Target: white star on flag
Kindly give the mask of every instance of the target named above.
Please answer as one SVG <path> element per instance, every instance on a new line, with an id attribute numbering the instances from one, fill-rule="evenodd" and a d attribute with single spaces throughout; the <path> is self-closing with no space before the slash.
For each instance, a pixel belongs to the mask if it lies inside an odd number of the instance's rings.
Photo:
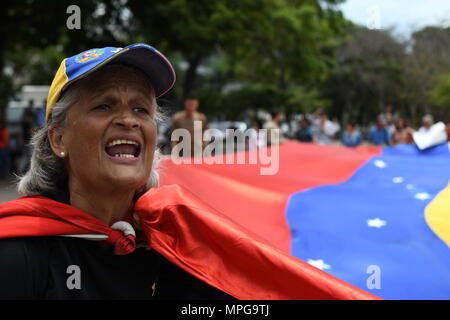
<path id="1" fill-rule="evenodd" d="M 309 258 L 307 262 L 313 266 L 321 270 L 327 270 L 331 268 L 331 266 L 327 264 L 321 259 L 317 260 L 310 259 Z"/>
<path id="2" fill-rule="evenodd" d="M 415 194 L 415 198 L 421 200 L 426 200 L 430 198 L 432 196 L 426 192 L 420 192 L 422 193 L 417 193 Z"/>
<path id="3" fill-rule="evenodd" d="M 402 177 L 394 177 L 393 179 L 393 183 L 400 183 L 404 182 L 404 178 Z"/>
<path id="4" fill-rule="evenodd" d="M 387 165 L 384 161 L 380 160 L 375 160 L 374 163 L 375 166 L 379 168 L 385 168 Z"/>
<path id="5" fill-rule="evenodd" d="M 387 223 L 387 222 L 378 218 L 374 219 L 369 219 L 368 218 L 367 223 L 369 227 L 373 227 L 380 228 L 386 225 Z"/>

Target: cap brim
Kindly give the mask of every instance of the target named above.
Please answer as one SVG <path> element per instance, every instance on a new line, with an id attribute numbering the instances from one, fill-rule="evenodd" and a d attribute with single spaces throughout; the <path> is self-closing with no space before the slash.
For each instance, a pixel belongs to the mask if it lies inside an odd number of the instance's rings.
<path id="1" fill-rule="evenodd" d="M 160 53 L 155 49 L 145 46 L 141 46 L 137 47 L 128 47 L 124 48 L 125 52 L 121 52 L 115 56 L 114 56 L 109 59 L 107 64 L 118 63 L 128 65 L 136 68 L 140 70 L 149 77 L 151 83 L 152 83 L 156 98 L 160 97 L 170 90 L 174 85 L 176 78 L 175 73 L 169 61 Z"/>
<path id="2" fill-rule="evenodd" d="M 140 47 L 130 47 L 124 48 L 124 50 L 129 49 L 125 52 L 121 52 L 116 56 L 111 57 L 107 64 L 114 63 L 118 63 L 128 65 L 136 68 L 140 70 L 149 77 L 151 83 L 152 83 L 156 98 L 158 98 L 163 95 L 171 89 L 175 82 L 175 73 L 170 63 L 161 53 L 146 46 L 144 47 L 138 46 Z"/>

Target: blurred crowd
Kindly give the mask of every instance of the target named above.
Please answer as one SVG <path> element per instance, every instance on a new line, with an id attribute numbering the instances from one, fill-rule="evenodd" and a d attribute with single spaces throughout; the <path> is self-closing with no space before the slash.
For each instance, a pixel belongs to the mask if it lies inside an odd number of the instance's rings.
<path id="1" fill-rule="evenodd" d="M 179 154 L 179 156 L 193 156 L 193 150 L 197 144 L 197 149 L 203 150 L 208 141 L 203 134 L 195 134 L 195 120 L 202 125 L 198 128 L 203 133 L 208 129 L 215 129 L 223 134 L 221 138 L 225 145 L 228 139 L 235 139 L 235 131 L 247 132 L 244 148 L 235 147 L 232 151 L 257 149 L 282 143 L 289 140 L 294 140 L 306 143 L 315 143 L 323 145 L 343 145 L 349 147 L 356 147 L 360 145 L 367 145 L 386 146 L 400 144 L 414 144 L 413 138 L 414 132 L 425 133 L 431 130 L 435 123 L 432 115 L 425 115 L 422 119 L 422 125 L 418 128 L 411 128 L 408 119 L 393 115 L 392 106 L 387 106 L 383 112 L 379 114 L 370 126 L 361 126 L 352 122 L 342 125 L 336 120 L 331 120 L 325 111 L 320 109 L 308 114 L 298 114 L 293 116 L 291 120 L 286 119 L 280 110 L 272 110 L 268 112 L 260 112 L 245 121 L 214 121 L 209 123 L 205 114 L 199 112 L 200 100 L 194 95 L 190 95 L 184 100 L 182 110 L 177 112 L 170 118 L 160 123 L 158 130 L 158 145 L 163 154 L 169 154 L 180 140 L 172 136 L 173 131 L 181 128 L 187 130 L 191 135 L 191 152 L 187 154 Z M 0 117 L 0 178 L 13 174 L 21 174 L 28 170 L 31 149 L 30 144 L 33 131 L 43 125 L 45 121 L 45 109 L 41 107 L 37 109 L 31 100 L 21 114 L 20 121 L 12 126 L 6 117 Z M 450 122 L 444 128 L 448 140 L 450 136 Z M 228 137 L 227 129 L 233 129 L 232 136 Z M 223 152 L 230 152 L 224 147 Z"/>
<path id="2" fill-rule="evenodd" d="M 379 114 L 373 122 L 375 124 L 365 127 L 361 126 L 353 122 L 348 122 L 343 128 L 339 122 L 330 120 L 325 111 L 319 110 L 311 114 L 303 115 L 299 119 L 300 127 L 292 133 L 286 132 L 290 138 L 303 142 L 314 142 L 325 145 L 332 144 L 341 144 L 348 147 L 355 147 L 363 144 L 368 145 L 385 146 L 401 144 L 414 144 L 413 136 L 416 131 L 422 134 L 429 132 L 435 123 L 432 115 L 426 114 L 422 119 L 422 124 L 417 130 L 409 125 L 408 119 L 392 115 L 392 106 L 387 106 L 383 112 Z M 445 128 L 445 133 L 448 139 L 450 136 L 450 121 Z M 280 125 L 281 130 L 283 125 Z"/>
<path id="3" fill-rule="evenodd" d="M 254 129 L 247 137 L 245 151 L 282 143 L 288 140 L 294 140 L 307 143 L 315 143 L 323 145 L 342 145 L 348 147 L 355 147 L 362 145 L 387 146 L 401 144 L 414 144 L 414 132 L 425 134 L 430 131 L 435 124 L 433 116 L 428 114 L 423 116 L 421 126 L 416 129 L 409 125 L 410 120 L 393 114 L 392 106 L 388 105 L 372 122 L 370 126 L 362 126 L 353 122 L 349 122 L 343 125 L 336 120 L 331 120 L 323 109 L 319 109 L 309 114 L 299 114 L 291 116 L 291 120 L 286 119 L 281 111 L 274 109 L 270 113 L 264 112 L 257 113 L 252 118 L 240 121 L 218 121 L 208 123 L 206 116 L 198 111 L 200 103 L 196 96 L 190 96 L 184 102 L 184 109 L 173 116 L 160 130 L 159 145 L 167 155 L 179 140 L 171 141 L 171 133 L 178 128 L 184 128 L 194 134 L 194 121 L 202 121 L 202 131 L 208 128 L 219 129 L 223 134 L 224 144 L 228 138 L 236 138 L 232 136 L 227 137 L 226 129 L 232 129 L 244 132 L 248 129 Z M 450 122 L 445 127 L 443 134 L 449 139 L 450 135 Z M 190 141 L 194 144 L 205 144 L 198 135 L 199 142 Z"/>

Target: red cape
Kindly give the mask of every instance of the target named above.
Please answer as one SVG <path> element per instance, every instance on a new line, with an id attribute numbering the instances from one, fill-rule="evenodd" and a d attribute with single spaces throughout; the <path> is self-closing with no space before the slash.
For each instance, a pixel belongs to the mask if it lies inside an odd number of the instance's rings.
<path id="1" fill-rule="evenodd" d="M 380 299 L 373 295 L 336 278 L 308 264 L 273 247 L 259 237 L 203 203 L 189 192 L 176 185 L 151 189 L 136 202 L 135 211 L 138 215 L 143 229 L 143 234 L 149 245 L 174 264 L 203 281 L 239 299 Z M 65 235 L 72 234 L 102 234 L 108 236 L 106 242 L 116 246 L 116 254 L 125 254 L 133 250 L 135 246 L 134 236 L 125 237 L 121 231 L 115 230 L 92 216 L 74 207 L 43 197 L 22 197 L 0 205 L 0 238 Z"/>

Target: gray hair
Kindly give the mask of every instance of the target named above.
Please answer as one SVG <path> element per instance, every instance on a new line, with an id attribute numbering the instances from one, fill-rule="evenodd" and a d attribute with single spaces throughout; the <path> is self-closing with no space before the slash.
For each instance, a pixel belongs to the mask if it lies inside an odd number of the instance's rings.
<path id="1" fill-rule="evenodd" d="M 24 175 L 19 177 L 17 188 L 20 193 L 31 196 L 38 195 L 55 195 L 64 192 L 68 192 L 68 172 L 63 160 L 55 155 L 50 145 L 48 137 L 48 132 L 52 125 L 64 125 L 68 111 L 72 105 L 76 103 L 80 98 L 83 88 L 83 79 L 71 85 L 64 93 L 58 102 L 54 105 L 50 118 L 45 125 L 40 128 L 33 134 L 30 145 L 32 150 L 30 168 Z M 146 191 L 152 187 L 159 185 L 159 176 L 156 170 L 160 159 L 160 151 L 156 149 L 153 160 L 152 169 L 149 179 L 145 185 L 136 191 L 135 200 Z M 153 103 L 156 108 L 156 119 L 157 123 L 163 120 L 163 116 L 158 107 L 154 93 L 152 96 Z"/>

